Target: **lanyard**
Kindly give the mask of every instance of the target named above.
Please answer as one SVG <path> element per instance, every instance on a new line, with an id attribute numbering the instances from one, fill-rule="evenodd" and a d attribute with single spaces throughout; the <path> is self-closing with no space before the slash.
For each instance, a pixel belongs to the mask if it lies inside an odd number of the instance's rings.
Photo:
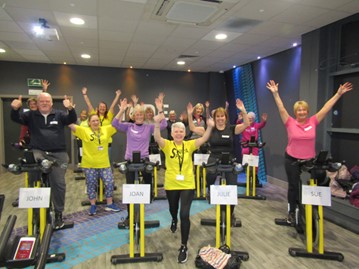
<path id="1" fill-rule="evenodd" d="M 180 154 L 175 143 L 176 142 L 173 142 L 175 147 L 177 151 L 178 158 L 179 164 L 179 170 L 181 175 L 181 173 L 184 159 L 184 144 L 182 141 L 182 153 Z"/>
<path id="2" fill-rule="evenodd" d="M 100 134 L 101 131 L 99 127 L 97 135 L 99 145 L 101 145 Z M 96 136 L 96 133 L 93 129 L 93 131 Z"/>

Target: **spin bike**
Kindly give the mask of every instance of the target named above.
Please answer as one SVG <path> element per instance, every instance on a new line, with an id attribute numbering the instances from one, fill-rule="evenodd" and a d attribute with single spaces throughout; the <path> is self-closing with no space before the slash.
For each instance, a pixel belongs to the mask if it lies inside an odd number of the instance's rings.
<path id="1" fill-rule="evenodd" d="M 40 242 L 44 240 L 50 240 L 52 232 L 55 231 L 53 207 L 51 201 L 48 207 L 32 208 L 28 208 L 28 236 L 32 237 L 39 238 Z M 54 165 L 57 165 L 55 160 L 50 160 L 50 158 L 36 161 L 33 155 L 32 151 L 25 151 L 25 158 L 20 160 L 19 164 L 14 164 L 4 165 L 8 171 L 17 174 L 32 172 L 40 172 L 41 176 L 37 182 L 34 182 L 35 188 L 45 188 L 49 186 L 49 175 Z M 65 259 L 65 253 L 54 253 L 56 254 L 51 254 L 46 257 L 46 263 L 61 262 Z M 73 228 L 74 222 L 67 222 L 61 229 Z M 31 196 L 30 198 L 35 199 L 36 197 Z M 50 239 L 46 238 L 50 236 Z"/>
<path id="2" fill-rule="evenodd" d="M 245 188 L 246 186 L 246 191 L 245 195 L 238 195 L 238 198 L 250 199 L 265 200 L 266 200 L 266 196 L 256 194 L 256 186 L 261 187 L 262 185 L 258 183 L 257 182 L 257 173 L 256 175 L 257 166 L 255 165 L 250 166 L 252 165 L 247 164 L 246 167 L 246 181 Z M 250 141 L 242 142 L 241 145 L 244 148 L 249 148 L 249 156 L 251 157 L 255 155 L 252 155 L 253 148 L 257 148 L 259 149 L 264 147 L 266 143 L 262 142 L 256 141 L 254 136 L 251 136 L 251 137 Z"/>
<path id="3" fill-rule="evenodd" d="M 129 203 L 129 221 L 128 228 L 124 221 L 118 224 L 118 229 L 124 229 L 129 228 L 129 255 L 113 255 L 111 258 L 111 264 L 129 263 L 138 262 L 162 261 L 163 257 L 162 253 L 145 253 L 145 243 L 144 232 L 145 228 L 159 227 L 159 221 L 145 221 L 145 207 L 144 203 Z M 151 163 L 140 159 L 140 152 L 134 152 L 132 162 L 128 161 L 124 163 L 120 163 L 115 165 L 123 175 L 129 172 L 135 172 L 135 184 L 141 185 L 139 176 L 140 172 L 152 173 L 154 169 L 158 164 Z M 135 244 L 139 249 L 139 253 L 135 253 Z M 139 196 L 143 195 L 140 190 Z M 150 197 L 152 196 L 150 192 Z"/>
<path id="4" fill-rule="evenodd" d="M 316 258 L 319 259 L 343 261 L 344 257 L 343 254 L 335 252 L 329 252 L 324 250 L 324 222 L 323 205 L 302 204 L 298 202 L 295 214 L 295 222 L 294 226 L 298 233 L 305 235 L 306 249 L 296 248 L 289 248 L 288 250 L 290 255 L 294 257 Z M 315 158 L 308 160 L 301 160 L 295 161 L 299 164 L 301 171 L 310 173 L 309 186 L 313 187 L 322 186 L 329 186 L 329 181 L 326 175 L 326 169 L 333 172 L 339 170 L 342 164 L 333 162 L 331 158 L 328 158 L 328 151 L 321 151 Z M 287 219 L 275 219 L 276 225 L 293 226 L 293 225 L 288 224 Z M 299 200 L 302 201 L 302 181 L 299 181 L 300 187 Z"/>
<path id="5" fill-rule="evenodd" d="M 236 251 L 230 250 L 231 244 L 231 226 L 236 227 L 240 227 L 242 223 L 231 216 L 231 205 L 227 203 L 226 205 L 216 204 L 216 220 L 208 219 L 201 219 L 201 225 L 210 226 L 216 226 L 216 248 L 220 248 L 224 252 L 233 254 L 239 256 L 243 261 L 247 261 L 249 258 L 248 252 Z M 207 164 L 203 163 L 202 167 L 210 167 L 215 166 L 216 173 L 220 173 L 220 186 L 226 186 L 226 182 L 225 173 L 233 173 L 237 175 L 244 169 L 241 165 L 229 160 L 229 153 L 222 153 L 222 159 L 212 163 Z M 215 186 L 211 185 L 211 193 L 213 194 Z M 221 194 L 226 195 L 225 192 Z"/>

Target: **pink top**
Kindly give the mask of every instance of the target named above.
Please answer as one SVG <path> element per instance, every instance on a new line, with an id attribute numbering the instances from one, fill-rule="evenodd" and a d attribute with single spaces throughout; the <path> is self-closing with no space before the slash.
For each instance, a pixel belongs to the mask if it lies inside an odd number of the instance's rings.
<path id="1" fill-rule="evenodd" d="M 287 130 L 288 139 L 288 143 L 286 149 L 287 154 L 294 158 L 301 159 L 309 159 L 314 158 L 316 154 L 315 149 L 316 127 L 319 123 L 315 115 L 313 115 L 303 124 L 298 123 L 294 118 L 290 117 L 289 116 L 285 126 Z"/>

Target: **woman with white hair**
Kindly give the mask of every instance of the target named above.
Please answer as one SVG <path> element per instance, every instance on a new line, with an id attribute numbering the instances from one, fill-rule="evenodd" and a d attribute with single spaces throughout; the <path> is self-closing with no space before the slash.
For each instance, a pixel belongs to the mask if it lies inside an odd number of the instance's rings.
<path id="1" fill-rule="evenodd" d="M 141 155 L 141 159 L 149 159 L 149 152 L 150 138 L 155 128 L 154 124 L 149 124 L 145 123 L 145 110 L 144 106 L 136 105 L 133 109 L 132 117 L 134 122 L 123 122 L 122 117 L 125 112 L 127 108 L 127 100 L 125 97 L 120 103 L 119 107 L 120 109 L 118 113 L 115 117 L 112 122 L 112 126 L 118 131 L 126 133 L 126 143 L 125 160 L 132 161 L 132 155 L 134 151 L 140 151 Z M 135 179 L 135 172 L 126 172 L 126 184 L 133 184 Z M 143 178 L 145 184 L 152 184 L 152 177 L 151 173 L 143 172 Z M 167 125 L 167 121 L 164 119 L 162 119 L 160 125 L 161 130 L 165 129 Z M 159 114 L 163 114 L 162 106 L 157 108 Z M 128 225 L 128 216 L 123 224 L 127 227 Z M 165 95 L 160 95 L 162 100 Z"/>
<path id="2" fill-rule="evenodd" d="M 177 230 L 177 218 L 180 204 L 181 236 L 181 246 L 179 250 L 178 261 L 180 263 L 185 263 L 188 258 L 188 252 L 187 245 L 190 229 L 190 209 L 194 195 L 195 183 L 193 170 L 192 153 L 208 140 L 214 123 L 212 119 L 207 121 L 207 128 L 202 137 L 195 139 L 184 141 L 186 133 L 186 126 L 181 122 L 172 123 L 171 134 L 173 138 L 173 141 L 168 140 L 161 137 L 160 128 L 160 122 L 162 122 L 164 118 L 164 114 L 160 114 L 155 117 L 155 127 L 154 136 L 159 146 L 165 155 L 166 168 L 164 186 L 169 205 L 169 210 L 172 217 L 172 223 L 170 228 L 173 233 Z M 156 107 L 162 107 L 162 100 L 156 98 Z"/>
<path id="3" fill-rule="evenodd" d="M 241 142 L 244 143 L 251 141 L 251 137 L 254 137 L 254 141 L 258 141 L 258 136 L 259 130 L 266 126 L 267 118 L 268 117 L 266 113 L 263 113 L 261 117 L 261 122 L 255 122 L 256 118 L 256 114 L 254 112 L 250 112 L 246 115 L 248 115 L 249 122 L 249 126 L 242 132 L 242 135 Z M 251 153 L 252 155 L 257 156 L 259 155 L 259 151 L 258 147 L 251 147 L 253 148 L 246 147 L 242 147 L 242 156 L 246 154 L 248 154 L 247 155 Z M 258 181 L 258 174 L 256 171 L 256 181 Z M 258 167 L 256 169 L 258 172 Z"/>

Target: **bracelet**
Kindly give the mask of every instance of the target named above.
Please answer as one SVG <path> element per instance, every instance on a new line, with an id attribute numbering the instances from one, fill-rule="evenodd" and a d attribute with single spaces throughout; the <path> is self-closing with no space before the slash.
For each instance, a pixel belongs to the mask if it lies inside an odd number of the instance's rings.
<path id="1" fill-rule="evenodd" d="M 163 111 L 159 111 L 158 114 L 164 113 L 163 112 Z"/>
<path id="2" fill-rule="evenodd" d="M 83 96 L 87 96 L 87 94 L 83 94 Z"/>

